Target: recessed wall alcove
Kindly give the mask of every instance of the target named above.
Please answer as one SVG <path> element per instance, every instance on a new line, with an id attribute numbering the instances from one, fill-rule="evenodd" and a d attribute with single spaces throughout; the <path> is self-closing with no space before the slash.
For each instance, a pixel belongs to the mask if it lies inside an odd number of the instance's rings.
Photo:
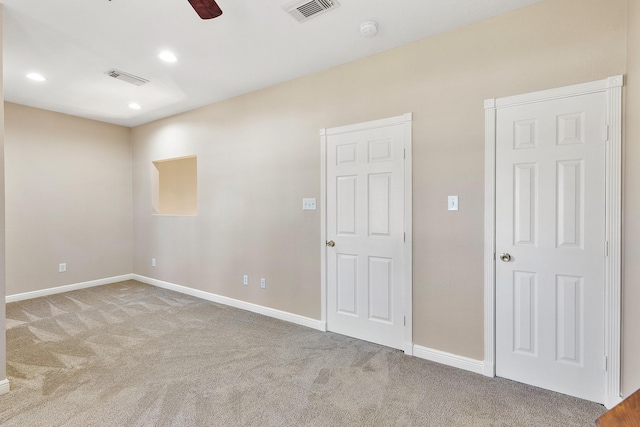
<path id="1" fill-rule="evenodd" d="M 197 156 L 183 157 L 153 161 L 151 170 L 152 174 L 152 197 L 153 213 L 160 215 L 193 216 L 197 215 Z"/>

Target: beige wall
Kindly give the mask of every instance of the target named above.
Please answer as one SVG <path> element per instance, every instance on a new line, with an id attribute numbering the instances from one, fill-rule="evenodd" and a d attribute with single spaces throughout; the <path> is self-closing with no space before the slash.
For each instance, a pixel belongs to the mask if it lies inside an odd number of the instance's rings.
<path id="1" fill-rule="evenodd" d="M 6 293 L 10 295 L 132 273 L 132 179 L 130 129 L 122 127 L 9 103 L 5 103 L 6 125 L 5 133 L 6 173 L 6 221 L 8 225 L 6 237 Z M 67 273 L 58 273 L 58 263 L 67 262 Z"/>
<path id="2" fill-rule="evenodd" d="M 629 0 L 628 7 L 627 67 L 626 86 L 626 118 L 625 123 L 626 137 L 624 151 L 624 227 L 623 308 L 623 376 L 622 381 L 623 395 L 627 396 L 640 388 L 640 335 L 639 331 L 640 317 L 640 156 L 640 0 Z"/>
<path id="3" fill-rule="evenodd" d="M 134 177 L 134 272 L 143 275 L 311 317 L 320 319 L 320 212 L 300 211 L 302 197 L 320 197 L 320 158 L 318 129 L 383 118 L 413 111 L 414 259 L 414 343 L 476 359 L 483 359 L 483 248 L 484 100 L 604 78 L 625 72 L 626 0 L 546 0 L 539 4 L 316 74 L 133 129 Z M 191 218 L 152 217 L 149 166 L 154 159 L 198 155 L 199 216 Z M 447 194 L 460 196 L 460 211 L 454 214 L 446 210 Z M 258 277 L 267 277 L 267 290 L 259 290 Z M 242 274 L 250 275 L 250 287 L 242 286 Z M 639 370 L 638 362 L 625 364 L 627 370 Z M 159 260 L 156 269 L 149 266 L 152 256 Z"/>
<path id="4" fill-rule="evenodd" d="M 4 106 L 0 101 L 0 297 L 6 295 L 6 290 L 5 259 L 6 255 L 5 234 L 5 180 L 4 159 L 5 147 L 4 143 L 5 139 L 4 125 L 5 121 L 4 116 Z M 0 303 L 0 381 L 7 379 L 6 370 L 6 308 L 4 303 Z M 0 5 L 0 99 L 4 99 L 2 72 L 2 51 L 3 47 L 2 38 L 2 29 L 3 21 L 2 17 L 3 9 L 3 5 Z"/>

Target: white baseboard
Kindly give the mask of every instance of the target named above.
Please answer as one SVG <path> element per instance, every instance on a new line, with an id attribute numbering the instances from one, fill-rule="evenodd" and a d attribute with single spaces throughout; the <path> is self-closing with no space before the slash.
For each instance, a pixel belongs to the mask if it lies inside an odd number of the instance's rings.
<path id="1" fill-rule="evenodd" d="M 29 292 L 17 294 L 9 295 L 5 297 L 6 304 L 7 303 L 15 302 L 35 298 L 81 289 L 119 282 L 133 279 L 133 275 L 131 274 L 124 275 L 90 281 L 79 283 L 66 285 Z"/>
<path id="2" fill-rule="evenodd" d="M 147 284 L 171 290 L 206 300 L 234 307 L 263 315 L 285 321 L 304 326 L 321 331 L 326 331 L 326 323 L 318 320 L 279 310 L 235 299 L 203 291 L 135 274 L 133 274 L 133 279 Z"/>
<path id="3" fill-rule="evenodd" d="M 457 368 L 469 371 L 483 375 L 485 375 L 485 365 L 483 361 L 477 360 L 441 351 L 432 349 L 417 345 L 413 345 L 413 355 L 417 357 Z"/>
<path id="4" fill-rule="evenodd" d="M 8 379 L 3 379 L 5 380 L 0 381 L 0 395 L 3 395 L 9 393 L 10 389 L 10 385 Z"/>
<path id="5" fill-rule="evenodd" d="M 490 363 L 484 362 L 483 363 L 483 370 L 482 374 L 488 377 L 492 378 L 496 376 L 495 373 L 495 365 Z"/>
<path id="6" fill-rule="evenodd" d="M 606 393 L 608 394 L 605 394 L 605 399 L 604 406 L 608 409 L 610 409 L 617 405 L 623 401 L 623 397 L 615 395 Z"/>

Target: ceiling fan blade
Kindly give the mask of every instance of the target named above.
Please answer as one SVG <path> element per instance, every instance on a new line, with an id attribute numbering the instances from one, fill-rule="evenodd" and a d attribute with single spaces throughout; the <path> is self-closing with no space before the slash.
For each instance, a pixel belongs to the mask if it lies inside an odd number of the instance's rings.
<path id="1" fill-rule="evenodd" d="M 215 0 L 188 0 L 191 5 L 200 17 L 202 19 L 210 19 L 215 18 L 222 15 L 222 11 L 218 5 Z"/>

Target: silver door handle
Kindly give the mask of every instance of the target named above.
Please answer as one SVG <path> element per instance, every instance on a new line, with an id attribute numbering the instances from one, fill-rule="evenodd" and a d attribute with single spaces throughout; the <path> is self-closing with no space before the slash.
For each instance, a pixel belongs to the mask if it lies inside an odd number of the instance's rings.
<path id="1" fill-rule="evenodd" d="M 329 241 L 328 242 L 327 240 L 326 245 L 330 247 L 334 247 L 335 246 L 335 242 L 332 240 Z"/>
<path id="2" fill-rule="evenodd" d="M 503 253 L 500 255 L 500 259 L 504 262 L 509 262 L 511 259 L 511 255 L 508 253 Z"/>

